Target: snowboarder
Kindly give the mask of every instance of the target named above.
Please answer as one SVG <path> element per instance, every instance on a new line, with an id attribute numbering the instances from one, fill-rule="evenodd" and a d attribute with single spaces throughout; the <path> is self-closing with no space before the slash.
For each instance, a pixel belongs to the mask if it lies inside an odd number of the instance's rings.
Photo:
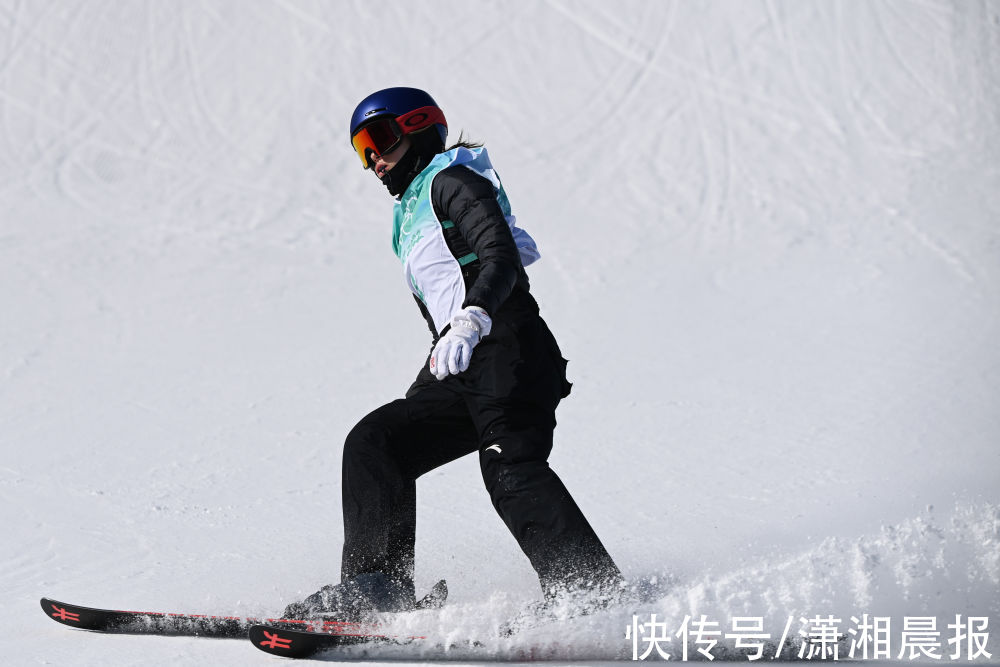
<path id="1" fill-rule="evenodd" d="M 361 101 L 351 117 L 350 140 L 364 168 L 373 171 L 395 199 L 392 245 L 403 266 L 404 277 L 433 336 L 432 350 L 404 398 L 390 402 L 367 415 L 348 434 L 343 452 L 342 483 L 344 532 L 341 580 L 286 608 L 285 617 L 298 618 L 321 614 L 354 619 L 374 613 L 414 609 L 415 480 L 422 474 L 475 451 L 493 505 L 536 571 L 546 600 L 581 594 L 592 600 L 609 600 L 620 594 L 623 584 L 621 573 L 561 481 L 548 464 L 558 402 L 570 393 L 565 361 L 530 292 L 526 266 L 540 258 L 534 240 L 516 224 L 504 189 L 483 145 L 461 141 L 446 150 L 447 125 L 444 114 L 427 92 L 400 86 L 375 92 Z"/>

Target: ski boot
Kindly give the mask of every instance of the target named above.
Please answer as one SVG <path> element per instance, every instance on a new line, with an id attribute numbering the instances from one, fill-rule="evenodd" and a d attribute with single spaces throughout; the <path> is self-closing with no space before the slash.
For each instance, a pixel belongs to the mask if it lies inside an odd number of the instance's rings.
<path id="1" fill-rule="evenodd" d="M 381 572 L 362 574 L 336 585 L 327 585 L 303 600 L 289 604 L 281 617 L 286 619 L 303 620 L 321 618 L 325 620 L 362 622 L 373 620 L 376 614 L 442 607 L 449 593 L 444 580 L 439 581 L 425 597 L 416 602 L 412 586 L 390 579 Z"/>

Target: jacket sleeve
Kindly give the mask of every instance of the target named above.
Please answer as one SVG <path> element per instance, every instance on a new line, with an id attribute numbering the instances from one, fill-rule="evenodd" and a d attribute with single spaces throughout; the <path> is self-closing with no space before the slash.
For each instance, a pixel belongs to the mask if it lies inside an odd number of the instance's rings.
<path id="1" fill-rule="evenodd" d="M 496 198 L 496 194 L 490 181 L 460 164 L 443 170 L 434 177 L 431 195 L 433 206 L 440 220 L 453 222 L 468 246 L 476 255 L 480 263 L 479 273 L 468 290 L 463 306 L 479 306 L 493 317 L 510 294 L 518 278 L 522 262 L 511 231 Z"/>

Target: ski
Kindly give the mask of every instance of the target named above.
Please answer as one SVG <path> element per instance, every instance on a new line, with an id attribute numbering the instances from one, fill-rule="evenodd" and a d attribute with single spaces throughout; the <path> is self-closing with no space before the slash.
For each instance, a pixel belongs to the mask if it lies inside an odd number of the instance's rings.
<path id="1" fill-rule="evenodd" d="M 327 625 L 317 630 L 265 624 L 255 624 L 249 630 L 249 638 L 255 647 L 269 654 L 292 658 L 305 658 L 320 652 L 347 645 L 389 643 L 405 644 L 425 637 L 397 637 L 379 634 L 378 626 L 353 623 L 342 623 L 337 626 Z"/>
<path id="2" fill-rule="evenodd" d="M 117 634 L 137 634 L 226 638 L 246 638 L 252 626 L 265 623 L 277 627 L 309 628 L 334 631 L 342 624 L 334 621 L 308 621 L 208 615 L 102 609 L 69 604 L 43 597 L 40 602 L 43 610 L 52 620 L 71 627 L 92 631 Z"/>
<path id="3" fill-rule="evenodd" d="M 62 602 L 44 597 L 40 601 L 42 609 L 48 617 L 61 624 L 80 629 L 105 633 L 228 638 L 246 638 L 251 627 L 259 625 L 281 628 L 345 634 L 359 629 L 357 623 L 322 618 L 303 620 L 225 616 L 159 612 L 118 610 L 86 607 Z M 416 605 L 416 609 L 437 609 L 444 605 L 448 592 L 446 582 L 442 579 Z"/>

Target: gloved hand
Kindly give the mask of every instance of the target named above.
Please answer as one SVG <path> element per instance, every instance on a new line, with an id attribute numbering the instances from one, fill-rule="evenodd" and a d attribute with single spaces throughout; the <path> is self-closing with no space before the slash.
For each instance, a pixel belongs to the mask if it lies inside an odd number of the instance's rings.
<path id="1" fill-rule="evenodd" d="M 453 316 L 449 331 L 440 338 L 431 355 L 429 365 L 430 370 L 438 380 L 443 380 L 449 375 L 460 373 L 468 369 L 473 349 L 483 337 L 489 334 L 492 326 L 491 319 L 484 309 L 474 306 L 470 306 L 463 309 Z"/>

